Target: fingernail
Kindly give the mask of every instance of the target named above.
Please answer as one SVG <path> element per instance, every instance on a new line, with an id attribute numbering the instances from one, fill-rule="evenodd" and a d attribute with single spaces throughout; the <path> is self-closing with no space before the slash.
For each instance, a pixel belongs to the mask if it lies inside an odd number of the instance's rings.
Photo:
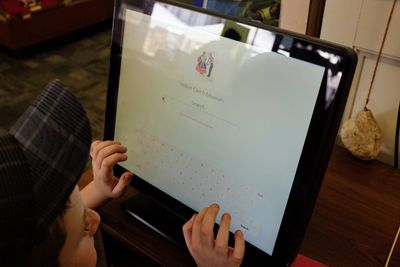
<path id="1" fill-rule="evenodd" d="M 213 203 L 212 206 L 216 207 L 218 210 L 220 207 L 217 203 Z"/>

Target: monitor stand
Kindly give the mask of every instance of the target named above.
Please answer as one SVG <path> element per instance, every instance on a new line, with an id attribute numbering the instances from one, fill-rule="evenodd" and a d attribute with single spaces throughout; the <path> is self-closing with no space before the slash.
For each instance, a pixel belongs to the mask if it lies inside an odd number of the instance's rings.
<path id="1" fill-rule="evenodd" d="M 139 192 L 121 204 L 121 208 L 126 212 L 152 229 L 164 237 L 176 244 L 187 251 L 182 231 L 182 227 L 186 221 L 186 220 L 173 211 L 147 195 L 147 194 Z M 248 251 L 245 255 L 242 265 L 242 267 L 257 267 L 276 266 L 275 264 L 269 263 L 263 263 L 257 262 L 258 256 Z M 228 245 L 233 246 L 234 238 L 231 232 Z M 214 233 L 217 233 L 218 227 L 216 224 L 214 228 Z M 245 245 L 249 247 L 249 244 Z"/>
<path id="2" fill-rule="evenodd" d="M 182 247 L 186 247 L 182 231 L 182 227 L 186 221 L 186 220 L 175 213 L 157 201 L 151 198 L 147 195 L 143 193 L 138 193 L 121 204 L 122 209 L 130 215 L 142 222 L 149 227 L 166 238 L 178 245 Z"/>

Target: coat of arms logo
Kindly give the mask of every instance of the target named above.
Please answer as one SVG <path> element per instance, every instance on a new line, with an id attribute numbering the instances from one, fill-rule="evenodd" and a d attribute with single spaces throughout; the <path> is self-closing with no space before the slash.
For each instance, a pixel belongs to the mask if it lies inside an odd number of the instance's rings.
<path id="1" fill-rule="evenodd" d="M 198 73 L 199 73 L 204 77 L 210 78 L 212 73 L 212 71 L 214 64 L 215 58 L 215 54 L 212 52 L 208 52 L 204 51 L 197 59 L 197 63 L 195 69 Z"/>

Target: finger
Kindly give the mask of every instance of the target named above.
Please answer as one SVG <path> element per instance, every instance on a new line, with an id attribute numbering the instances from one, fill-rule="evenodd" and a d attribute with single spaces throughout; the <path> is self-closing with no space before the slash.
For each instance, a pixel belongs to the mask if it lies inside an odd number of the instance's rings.
<path id="1" fill-rule="evenodd" d="M 127 156 L 127 155 L 119 153 L 116 153 L 109 156 L 101 161 L 100 166 L 101 170 L 108 170 L 106 171 L 112 170 L 112 167 L 119 162 L 124 161 L 126 161 L 128 157 Z"/>
<path id="2" fill-rule="evenodd" d="M 118 180 L 114 177 L 113 170 L 113 166 L 119 162 L 126 161 L 128 157 L 124 154 L 113 154 L 102 161 L 97 169 L 97 173 L 96 177 L 100 177 L 101 183 L 107 183 L 105 184 L 113 183 L 114 188 Z"/>
<path id="3" fill-rule="evenodd" d="M 114 144 L 119 144 L 121 143 L 114 141 L 111 140 L 107 141 L 95 141 L 93 144 L 92 142 L 91 150 L 91 154 L 92 158 L 98 157 L 97 156 L 99 152 L 99 151 L 108 146 Z"/>
<path id="4" fill-rule="evenodd" d="M 214 231 L 213 231 L 217 214 L 219 210 L 219 205 L 217 204 L 211 204 L 204 216 L 204 218 L 201 227 L 201 239 L 203 244 L 210 247 L 213 247 L 214 237 Z"/>
<path id="5" fill-rule="evenodd" d="M 97 152 L 103 148 L 112 144 L 118 143 L 118 144 L 120 143 L 112 140 L 104 141 L 97 140 L 93 142 L 92 141 L 91 150 L 94 153 L 92 154 L 97 154 Z"/>
<path id="6" fill-rule="evenodd" d="M 107 146 L 115 143 L 116 142 L 111 140 L 109 141 L 97 141 L 93 142 L 91 147 L 90 154 L 92 158 L 92 161 L 94 169 L 95 170 L 100 167 L 101 162 L 98 161 L 98 154 L 100 150 Z"/>
<path id="7" fill-rule="evenodd" d="M 118 181 L 111 193 L 114 198 L 122 196 L 125 192 L 130 184 L 133 174 L 128 172 L 125 172 Z"/>
<path id="8" fill-rule="evenodd" d="M 119 153 L 125 153 L 127 150 L 127 148 L 119 144 L 113 144 L 108 146 L 107 146 L 102 149 L 97 153 L 97 157 L 95 159 L 98 163 L 102 162 L 104 159 L 114 154 Z"/>
<path id="9" fill-rule="evenodd" d="M 199 212 L 194 219 L 192 233 L 192 247 L 195 249 L 202 249 L 201 237 L 201 227 L 204 216 L 208 208 L 204 208 Z"/>
<path id="10" fill-rule="evenodd" d="M 94 140 L 91 144 L 90 153 L 90 155 L 93 159 L 93 151 L 94 147 L 98 145 L 98 144 L 102 142 L 99 140 Z"/>
<path id="11" fill-rule="evenodd" d="M 221 220 L 215 243 L 215 248 L 216 250 L 219 255 L 228 255 L 228 250 L 229 232 L 231 219 L 230 214 L 226 213 L 222 216 Z"/>
<path id="12" fill-rule="evenodd" d="M 242 262 L 244 256 L 245 250 L 245 243 L 243 233 L 239 230 L 237 230 L 234 235 L 235 245 L 231 256 L 233 261 L 239 264 Z"/>
<path id="13" fill-rule="evenodd" d="M 192 253 L 192 232 L 194 220 L 196 216 L 196 214 L 194 214 L 189 221 L 188 221 L 184 224 L 182 229 L 186 245 L 191 253 Z"/>

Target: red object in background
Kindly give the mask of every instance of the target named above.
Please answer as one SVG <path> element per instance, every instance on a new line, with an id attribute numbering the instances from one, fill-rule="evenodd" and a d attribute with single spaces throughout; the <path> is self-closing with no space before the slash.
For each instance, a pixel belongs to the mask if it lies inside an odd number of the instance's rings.
<path id="1" fill-rule="evenodd" d="M 329 266 L 320 263 L 316 261 L 306 257 L 300 254 L 298 254 L 292 266 L 293 267 L 327 267 Z"/>
<path id="2" fill-rule="evenodd" d="M 59 5 L 62 1 L 58 0 L 41 0 L 40 3 L 41 7 L 44 9 Z"/>
<path id="3" fill-rule="evenodd" d="M 0 0 L 0 9 L 2 9 L 3 10 L 5 14 L 9 15 L 11 17 L 21 15 L 28 14 L 32 11 L 29 7 L 25 7 L 18 1 L 20 0 Z M 52 7 L 57 6 L 63 1 L 61 0 L 40 0 L 40 5 L 42 9 L 50 8 Z"/>
<path id="4" fill-rule="evenodd" d="M 19 3 L 19 0 L 0 0 L 0 8 L 8 15 L 13 16 L 30 13 L 30 9 L 26 7 L 23 7 L 23 5 Z"/>

